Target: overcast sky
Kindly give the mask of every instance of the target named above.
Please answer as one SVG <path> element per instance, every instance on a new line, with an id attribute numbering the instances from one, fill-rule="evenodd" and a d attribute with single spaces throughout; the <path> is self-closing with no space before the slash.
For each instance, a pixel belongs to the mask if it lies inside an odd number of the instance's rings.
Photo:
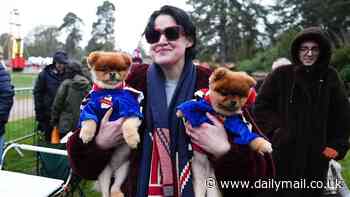
<path id="1" fill-rule="evenodd" d="M 83 32 L 83 37 L 84 47 L 90 36 L 92 23 L 96 21 L 96 15 L 97 7 L 102 4 L 105 0 L 1 0 L 0 13 L 0 33 L 10 32 L 10 11 L 15 8 L 20 10 L 21 30 L 24 36 L 35 27 L 39 25 L 54 25 L 58 26 L 62 24 L 64 16 L 69 12 L 73 12 L 84 21 Z M 115 17 L 116 19 L 115 34 L 117 47 L 123 50 L 130 52 L 136 47 L 149 16 L 154 10 L 158 9 L 164 4 L 174 5 L 187 11 L 190 10 L 190 6 L 186 5 L 186 0 L 110 0 L 116 7 Z"/>
<path id="2" fill-rule="evenodd" d="M 96 21 L 96 15 L 97 7 L 103 4 L 104 0 L 1 0 L 0 13 L 0 34 L 10 31 L 9 23 L 10 21 L 10 11 L 15 8 L 20 10 L 21 29 L 23 37 L 35 27 L 41 25 L 54 25 L 58 26 L 62 24 L 64 16 L 69 12 L 72 12 L 82 19 L 85 25 L 82 28 L 83 37 L 82 46 L 85 46 L 91 35 L 91 29 L 92 23 Z M 186 0 L 110 0 L 116 7 L 115 17 L 116 19 L 115 30 L 116 46 L 125 51 L 132 52 L 132 50 L 136 48 L 149 16 L 155 10 L 166 4 L 179 7 L 187 11 L 191 10 L 191 6 L 186 5 Z M 264 4 L 268 4 L 274 0 L 257 0 Z M 145 44 L 146 50 L 148 50 L 148 46 Z"/>

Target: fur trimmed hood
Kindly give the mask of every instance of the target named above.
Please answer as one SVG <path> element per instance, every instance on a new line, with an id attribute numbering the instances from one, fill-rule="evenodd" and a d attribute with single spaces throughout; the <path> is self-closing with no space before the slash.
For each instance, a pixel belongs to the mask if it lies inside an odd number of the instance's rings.
<path id="1" fill-rule="evenodd" d="M 302 64 L 299 59 L 298 55 L 298 51 L 301 44 L 303 42 L 307 40 L 314 41 L 319 44 L 320 52 L 318 60 L 316 61 L 314 66 L 317 68 L 322 70 L 328 68 L 331 57 L 331 44 L 330 42 L 320 27 L 310 27 L 305 29 L 297 35 L 292 43 L 291 48 L 291 52 L 293 64 L 298 65 L 302 65 Z"/>

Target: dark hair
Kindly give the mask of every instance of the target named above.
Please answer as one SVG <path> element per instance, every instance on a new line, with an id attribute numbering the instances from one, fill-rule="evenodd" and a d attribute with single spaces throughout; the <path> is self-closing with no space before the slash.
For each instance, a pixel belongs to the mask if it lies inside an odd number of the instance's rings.
<path id="1" fill-rule="evenodd" d="M 165 5 L 160 8 L 160 10 L 157 10 L 153 12 L 149 19 L 144 32 L 146 32 L 154 29 L 155 23 L 155 19 L 160 15 L 167 15 L 171 16 L 175 20 L 178 25 L 182 26 L 186 37 L 191 40 L 193 43 L 192 47 L 187 48 L 185 54 L 185 58 L 186 60 L 190 59 L 191 60 L 195 58 L 196 52 L 195 45 L 196 47 L 196 29 L 189 15 L 183 10 L 173 6 Z"/>
<path id="2" fill-rule="evenodd" d="M 65 68 L 65 78 L 69 78 L 69 79 L 73 78 L 76 74 L 83 76 L 89 80 L 91 83 L 91 75 L 88 66 L 83 64 L 82 63 L 78 61 L 73 60 L 69 62 L 69 63 Z"/>

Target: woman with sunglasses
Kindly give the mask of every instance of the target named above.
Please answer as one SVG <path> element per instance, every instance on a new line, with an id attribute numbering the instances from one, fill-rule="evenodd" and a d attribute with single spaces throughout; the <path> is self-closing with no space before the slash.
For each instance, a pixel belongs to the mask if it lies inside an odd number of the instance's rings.
<path id="1" fill-rule="evenodd" d="M 195 55 L 196 38 L 195 27 L 186 12 L 178 8 L 170 6 L 164 6 L 159 10 L 155 11 L 150 17 L 144 33 L 147 41 L 150 45 L 150 51 L 154 63 L 150 65 L 144 65 L 134 66 L 131 70 L 127 80 L 129 85 L 142 91 L 145 96 L 143 110 L 145 117 L 141 131 L 142 138 L 138 148 L 134 151 L 130 160 L 131 164 L 130 175 L 125 184 L 124 191 L 129 196 L 176 196 L 193 197 L 193 193 L 190 163 L 192 156 L 191 141 L 197 144 L 210 155 L 218 180 L 246 180 L 268 175 L 271 171 L 267 167 L 268 158 L 258 155 L 247 147 L 231 144 L 222 124 L 214 116 L 207 114 L 213 125 L 205 124 L 195 129 L 188 126 L 186 135 L 186 128 L 176 116 L 176 106 L 185 101 L 193 98 L 194 92 L 199 89 L 208 87 L 208 80 L 210 73 L 208 69 L 194 66 L 192 62 Z M 84 145 L 79 138 L 79 132 L 75 133 L 69 140 L 67 147 L 72 168 L 78 174 L 85 178 L 95 179 L 109 160 L 113 149 L 117 144 L 123 142 L 120 126 L 123 120 L 121 119 L 114 122 L 102 123 L 99 133 L 91 144 Z M 249 196 L 249 191 L 235 189 L 238 196 Z M 231 196 L 234 191 L 227 189 L 222 189 L 224 196 Z"/>

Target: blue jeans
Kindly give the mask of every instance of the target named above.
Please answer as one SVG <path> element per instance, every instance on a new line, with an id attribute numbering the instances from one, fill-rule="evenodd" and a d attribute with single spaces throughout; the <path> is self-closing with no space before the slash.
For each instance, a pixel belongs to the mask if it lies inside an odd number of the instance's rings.
<path id="1" fill-rule="evenodd" d="M 5 137 L 6 136 L 2 135 L 0 137 L 0 164 L 2 164 L 2 158 L 3 150 L 5 142 Z"/>

